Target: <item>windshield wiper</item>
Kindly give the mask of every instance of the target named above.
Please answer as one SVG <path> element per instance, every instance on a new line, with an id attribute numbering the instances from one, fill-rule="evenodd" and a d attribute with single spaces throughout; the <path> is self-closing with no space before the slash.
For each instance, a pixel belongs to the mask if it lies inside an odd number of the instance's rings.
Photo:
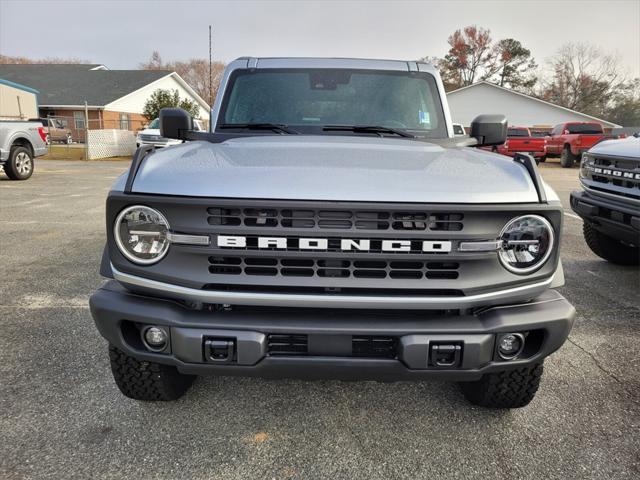
<path id="1" fill-rule="evenodd" d="M 224 129 L 231 129 L 235 128 L 239 129 L 260 130 L 271 130 L 283 134 L 299 134 L 299 132 L 291 129 L 286 125 L 282 124 L 264 123 L 238 123 L 236 124 L 221 124 L 217 126 L 217 128 Z"/>
<path id="2" fill-rule="evenodd" d="M 415 138 L 415 136 L 404 131 L 392 128 L 380 126 L 358 125 L 325 125 L 323 128 L 324 131 L 351 131 L 357 133 L 371 133 L 384 134 L 384 133 L 397 135 L 402 137 L 411 138 Z"/>

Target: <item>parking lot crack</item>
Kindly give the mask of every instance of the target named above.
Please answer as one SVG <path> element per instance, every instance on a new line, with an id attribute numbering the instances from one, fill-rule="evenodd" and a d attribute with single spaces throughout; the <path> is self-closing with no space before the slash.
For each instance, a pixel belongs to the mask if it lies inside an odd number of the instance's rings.
<path id="1" fill-rule="evenodd" d="M 599 370 L 619 384 L 627 393 L 630 393 L 627 388 L 626 383 L 617 376 L 612 372 L 603 367 L 599 360 L 593 354 L 578 343 L 569 337 L 567 341 L 576 347 L 588 356 L 593 362 Z M 632 398 L 635 403 L 640 403 L 635 399 L 632 393 Z"/>

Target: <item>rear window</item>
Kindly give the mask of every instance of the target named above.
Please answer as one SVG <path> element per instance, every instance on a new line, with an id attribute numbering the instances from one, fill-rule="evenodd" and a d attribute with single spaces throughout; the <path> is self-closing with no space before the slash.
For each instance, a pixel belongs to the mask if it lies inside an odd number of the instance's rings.
<path id="1" fill-rule="evenodd" d="M 511 137 L 527 137 L 529 136 L 529 132 L 525 129 L 510 129 L 512 128 L 508 129 L 508 136 Z"/>
<path id="2" fill-rule="evenodd" d="M 599 134 L 603 133 L 602 125 L 593 123 L 595 124 L 568 124 L 567 129 L 570 134 Z"/>

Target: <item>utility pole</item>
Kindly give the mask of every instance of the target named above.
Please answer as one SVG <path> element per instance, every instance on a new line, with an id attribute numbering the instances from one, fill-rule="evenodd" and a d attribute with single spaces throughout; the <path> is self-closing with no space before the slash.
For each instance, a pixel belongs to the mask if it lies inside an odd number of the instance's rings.
<path id="1" fill-rule="evenodd" d="M 213 106 L 212 85 L 212 28 L 210 24 L 209 27 L 209 103 L 211 108 Z"/>

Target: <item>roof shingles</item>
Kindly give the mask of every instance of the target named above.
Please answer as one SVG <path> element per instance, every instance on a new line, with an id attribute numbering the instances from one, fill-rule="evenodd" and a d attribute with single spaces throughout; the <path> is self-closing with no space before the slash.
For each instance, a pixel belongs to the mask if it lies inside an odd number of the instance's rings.
<path id="1" fill-rule="evenodd" d="M 40 106 L 73 106 L 84 105 L 85 100 L 89 106 L 102 107 L 150 83 L 168 75 L 173 72 L 164 70 L 91 70 L 97 65 L 77 64 L 1 64 L 0 69 L 0 78 L 25 85 L 40 90 L 39 101 Z"/>

